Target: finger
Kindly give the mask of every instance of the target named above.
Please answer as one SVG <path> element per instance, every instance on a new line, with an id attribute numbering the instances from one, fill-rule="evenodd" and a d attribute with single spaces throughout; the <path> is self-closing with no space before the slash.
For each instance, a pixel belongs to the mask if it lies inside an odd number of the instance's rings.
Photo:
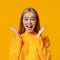
<path id="1" fill-rule="evenodd" d="M 19 35 L 16 29 L 12 27 L 8 28 L 17 35 L 15 36 L 18 37 L 19 37 Z"/>
<path id="2" fill-rule="evenodd" d="M 46 27 L 46 25 L 44 25 L 39 31 L 37 35 L 37 38 L 45 31 Z"/>
<path id="3" fill-rule="evenodd" d="M 11 27 L 9 29 L 14 32 L 18 32 L 17 31 L 15 28 Z"/>

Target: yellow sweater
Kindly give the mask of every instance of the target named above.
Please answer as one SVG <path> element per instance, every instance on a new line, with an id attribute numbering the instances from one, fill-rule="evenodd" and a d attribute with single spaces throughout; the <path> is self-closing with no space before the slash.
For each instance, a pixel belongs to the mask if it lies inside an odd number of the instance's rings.
<path id="1" fill-rule="evenodd" d="M 37 38 L 36 37 L 36 33 L 25 33 L 21 34 L 21 36 L 23 38 L 17 38 L 13 40 L 12 41 L 10 51 L 10 60 L 48 60 L 48 57 L 46 53 L 47 53 L 46 49 L 44 48 L 43 47 L 43 43 L 41 39 L 41 37 Z"/>

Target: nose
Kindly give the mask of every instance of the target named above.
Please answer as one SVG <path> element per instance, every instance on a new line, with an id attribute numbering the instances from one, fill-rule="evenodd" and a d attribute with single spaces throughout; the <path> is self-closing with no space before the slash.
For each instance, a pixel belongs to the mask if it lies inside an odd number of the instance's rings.
<path id="1" fill-rule="evenodd" d="M 28 23 L 31 24 L 31 20 L 29 18 Z"/>

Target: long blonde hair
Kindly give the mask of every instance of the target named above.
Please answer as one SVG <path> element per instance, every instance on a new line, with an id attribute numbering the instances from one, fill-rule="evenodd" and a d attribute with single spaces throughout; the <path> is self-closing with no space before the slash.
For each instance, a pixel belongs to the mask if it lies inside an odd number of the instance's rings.
<path id="1" fill-rule="evenodd" d="M 25 28 L 24 28 L 23 24 L 22 20 L 23 22 L 23 17 L 25 13 L 32 12 L 36 15 L 36 18 L 37 22 L 36 20 L 36 25 L 34 29 L 34 30 L 37 34 L 40 29 L 40 24 L 38 15 L 37 11 L 33 8 L 28 8 L 24 9 L 24 10 L 21 16 L 20 21 L 19 28 L 19 32 L 17 33 L 21 34 L 25 32 Z"/>

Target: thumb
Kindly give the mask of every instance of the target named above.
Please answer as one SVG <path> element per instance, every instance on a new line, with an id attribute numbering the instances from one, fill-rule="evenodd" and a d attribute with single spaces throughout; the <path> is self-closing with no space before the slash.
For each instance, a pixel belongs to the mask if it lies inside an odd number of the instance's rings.
<path id="1" fill-rule="evenodd" d="M 36 37 L 38 38 L 45 30 L 46 29 L 46 25 L 44 25 L 39 31 Z"/>

